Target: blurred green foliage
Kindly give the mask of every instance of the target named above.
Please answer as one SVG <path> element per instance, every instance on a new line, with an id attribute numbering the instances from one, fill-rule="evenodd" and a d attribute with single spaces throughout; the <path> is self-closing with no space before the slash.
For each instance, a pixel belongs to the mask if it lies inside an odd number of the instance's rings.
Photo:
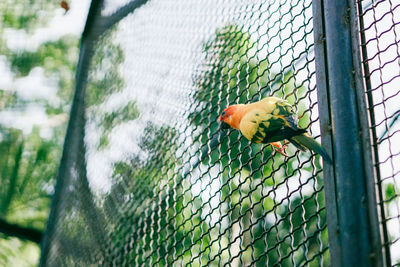
<path id="1" fill-rule="evenodd" d="M 192 95 L 194 108 L 187 118 L 192 131 L 193 145 L 197 152 L 186 151 L 181 132 L 168 122 L 161 125 L 148 121 L 138 142 L 139 150 L 128 158 L 114 163 L 112 177 L 113 185 L 105 196 L 99 211 L 102 217 L 107 218 L 108 225 L 105 230 L 110 235 L 107 247 L 112 248 L 112 253 L 106 254 L 104 262 L 113 261 L 118 265 L 133 263 L 139 266 L 146 264 L 168 266 L 177 261 L 185 264 L 214 266 L 225 263 L 230 256 L 235 264 L 241 265 L 272 266 L 276 264 L 287 266 L 307 264 L 311 266 L 328 265 L 329 257 L 327 250 L 328 241 L 322 188 L 321 169 L 318 162 L 314 168 L 309 162 L 299 167 L 293 156 L 288 160 L 277 154 L 268 146 L 253 144 L 241 136 L 238 131 L 232 130 L 215 146 L 210 144 L 221 134 L 217 119 L 221 111 L 230 104 L 253 102 L 274 91 L 274 95 L 287 98 L 292 104 L 297 99 L 292 92 L 302 95 L 307 94 L 305 86 L 295 87 L 291 71 L 282 75 L 270 73 L 267 59 L 260 60 L 250 35 L 237 25 L 231 25 L 217 30 L 214 36 L 203 47 L 204 59 L 198 76 L 194 77 L 196 90 Z M 94 58 L 95 65 L 88 88 L 89 121 L 98 121 L 97 127 L 106 137 L 118 122 L 139 119 L 139 115 L 149 111 L 139 109 L 134 102 L 108 113 L 102 112 L 100 107 L 113 92 L 120 92 L 119 86 L 114 86 L 110 92 L 98 92 L 107 84 L 123 84 L 117 73 L 105 75 L 111 71 L 107 66 L 98 67 L 101 62 Z M 303 175 L 308 175 L 307 185 L 313 187 L 313 192 L 303 193 L 304 184 L 300 184 L 298 190 L 280 201 L 274 191 L 287 186 L 287 179 L 297 179 L 300 167 Z M 123 56 L 110 41 L 102 40 L 114 54 L 109 57 L 123 60 Z M 216 195 L 205 197 L 205 186 L 211 190 L 213 181 L 220 185 Z M 301 125 L 308 126 L 309 116 L 307 112 L 300 120 Z M 188 171 L 188 158 L 190 154 L 192 170 Z M 297 109 L 306 110 L 305 105 L 297 104 Z M 109 60 L 106 53 L 102 53 L 105 63 Z M 202 188 L 200 193 L 195 193 L 200 183 Z M 202 158 L 200 150 L 207 151 Z M 201 168 L 200 174 L 193 174 Z M 108 145 L 108 141 L 100 144 Z M 289 151 L 295 153 L 295 148 Z M 210 203 L 217 200 L 217 204 Z"/>
<path id="2" fill-rule="evenodd" d="M 109 145 L 109 138 L 111 133 L 117 126 L 129 121 L 136 119 L 140 114 L 135 101 L 129 101 L 120 105 L 115 110 L 107 111 L 102 104 L 112 95 L 121 91 L 125 85 L 125 81 L 121 74 L 120 69 L 124 59 L 124 55 L 120 44 L 114 42 L 116 29 L 110 29 L 106 35 L 101 36 L 97 43 L 91 63 L 91 69 L 89 75 L 89 79 L 85 101 L 88 112 L 87 122 L 94 122 L 99 133 L 101 134 L 98 143 L 98 149 L 105 148 Z"/>
<path id="3" fill-rule="evenodd" d="M 31 32 L 39 27 L 43 27 L 47 25 L 48 21 L 54 16 L 55 9 L 59 6 L 59 2 L 51 0 L 3 0 L 0 6 L 0 11 L 2 15 L 2 28 L 8 28 L 19 29 Z"/>
<path id="4" fill-rule="evenodd" d="M 111 40 L 114 35 L 115 29 L 110 29 L 108 35 L 100 37 L 100 40 L 96 44 L 95 52 L 91 64 L 91 70 L 89 77 L 90 82 L 87 86 L 87 93 L 85 101 L 88 106 L 97 105 L 104 102 L 106 98 L 110 96 L 113 93 L 120 91 L 124 85 L 124 80 L 121 76 L 120 71 L 120 66 L 124 59 L 124 55 L 122 49 L 119 44 L 116 44 L 111 41 L 104 41 L 105 38 Z"/>
<path id="5" fill-rule="evenodd" d="M 0 127 L 0 216 L 8 222 L 29 228 L 44 230 L 48 216 L 51 198 L 62 149 L 69 109 L 72 98 L 75 69 L 78 56 L 78 44 L 79 36 L 66 35 L 57 40 L 43 42 L 35 49 L 26 44 L 26 49 L 11 47 L 6 37 L 18 38 L 21 43 L 26 42 L 40 29 L 49 25 L 59 7 L 59 1 L 43 0 L 4 0 L 0 5 L 1 22 L 0 31 L 0 52 L 1 58 L 11 73 L 11 81 L 7 88 L 0 88 L 0 112 L 4 112 L 1 116 L 14 116 L 22 120 L 29 120 L 27 110 L 33 106 L 47 114 L 47 118 L 41 123 L 34 125 L 32 129 L 19 127 L 6 121 Z M 0 266 L 29 266 L 36 265 L 39 257 L 39 248 L 37 244 L 2 235 L 0 242 Z M 33 99 L 22 98 L 18 92 L 17 84 L 19 78 L 29 78 L 33 68 L 41 68 L 44 72 L 44 82 L 58 93 L 56 100 L 45 97 Z M 37 84 L 30 84 L 25 89 L 35 91 Z"/>
<path id="6" fill-rule="evenodd" d="M 325 252 L 323 259 L 318 255 L 322 249 L 326 252 L 327 240 L 323 193 L 300 194 L 283 203 L 278 201 L 272 192 L 298 171 L 294 160 L 287 161 L 280 155 L 276 155 L 271 148 L 249 143 L 238 131 L 232 131 L 203 158 L 196 154 L 201 168 L 206 170 L 199 178 L 185 172 L 184 153 L 179 150 L 180 132 L 170 124 L 160 125 L 149 122 L 142 133 L 137 154 L 126 160 L 115 162 L 112 176 L 114 184 L 99 205 L 88 185 L 85 171 L 79 173 L 84 179 L 76 182 L 74 195 L 82 205 L 68 207 L 68 220 L 58 225 L 60 235 L 58 244 L 67 256 L 59 264 L 87 263 L 85 251 L 96 251 L 95 245 L 107 257 L 104 246 L 115 249 L 121 263 L 134 262 L 138 265 L 148 262 L 167 265 L 179 258 L 185 263 L 214 265 L 218 256 L 222 262 L 242 251 L 241 256 L 233 259 L 244 265 L 252 264 L 252 258 L 257 259 L 256 266 L 279 264 L 286 266 L 309 263 L 313 266 L 322 261 L 327 265 L 329 258 Z M 194 109 L 187 118 L 193 130 L 194 145 L 200 150 L 210 145 L 210 140 L 219 135 L 218 115 L 227 105 L 255 101 L 273 92 L 275 96 L 286 97 L 292 104 L 297 99 L 290 93 L 305 94 L 305 87 L 295 88 L 292 71 L 282 74 L 270 73 L 268 60 L 257 55 L 256 42 L 237 25 L 231 25 L 217 30 L 214 37 L 204 44 L 203 51 L 205 57 L 200 74 L 194 78 L 197 90 L 193 93 Z M 23 226 L 44 229 L 65 131 L 65 121 L 52 129 L 50 138 L 41 137 L 41 128 L 35 127 L 30 133 L 4 126 L 0 128 L 0 161 L 1 181 L 0 216 Z M 114 31 L 110 31 L 97 45 L 92 62 L 86 98 L 88 122 L 93 122 L 100 134 L 97 150 L 109 147 L 112 131 L 125 123 L 137 119 L 142 112 L 135 101 L 130 101 L 111 111 L 102 112 L 103 105 L 112 94 L 119 92 L 126 85 L 119 69 L 124 60 L 123 48 L 112 41 Z M 27 76 L 36 67 L 43 68 L 47 77 L 57 81 L 59 102 L 51 103 L 42 99 L 41 104 L 49 116 L 59 116 L 67 113 L 72 95 L 78 40 L 75 36 L 65 36 L 58 40 L 42 43 L 36 51 L 13 51 L 0 38 L 0 52 L 5 55 L 15 78 Z M 51 14 L 55 7 L 54 2 L 36 0 L 42 8 L 40 12 L 24 12 L 5 10 L 4 26 L 29 32 L 45 24 L 50 17 L 41 14 Z M 219 180 L 220 187 L 217 208 L 220 221 L 215 222 L 210 218 L 211 200 L 193 192 L 193 179 L 206 179 Z M 4 250 L 0 252 L 1 263 L 10 264 L 16 261 L 8 249 L 28 254 L 30 243 L 1 240 Z M 13 110 L 27 104 L 14 93 L 0 90 L 0 110 Z M 308 125 L 310 118 L 306 115 L 299 120 L 303 127 Z M 212 178 L 210 165 L 218 169 L 220 176 Z M 302 167 L 304 171 L 320 173 L 320 169 L 314 170 L 308 165 Z M 321 178 L 313 182 L 315 190 L 321 190 Z M 107 244 L 100 244 L 107 231 L 109 235 Z M 149 230 L 142 230 L 145 225 L 153 227 Z M 275 221 L 267 218 L 274 215 Z M 306 108 L 298 105 L 299 110 Z"/>
<path id="7" fill-rule="evenodd" d="M 122 107 L 117 110 L 110 112 L 104 114 L 101 121 L 98 126 L 102 134 L 100 138 L 99 144 L 99 148 L 107 146 L 109 143 L 109 136 L 112 130 L 117 126 L 121 124 L 135 119 L 139 116 L 139 112 L 135 101 L 130 101 L 126 105 Z"/>
<path id="8" fill-rule="evenodd" d="M 396 196 L 397 196 L 396 193 L 395 184 L 391 183 L 387 183 L 385 187 L 385 201 L 389 202 L 395 200 Z"/>
<path id="9" fill-rule="evenodd" d="M 15 92 L 12 92 L 0 89 L 0 111 L 4 109 L 6 109 L 15 105 L 17 101 L 17 96 Z"/>
<path id="10" fill-rule="evenodd" d="M 55 143 L 54 140 L 45 140 L 39 136 L 39 130 L 37 127 L 29 136 L 25 137 L 20 130 L 12 129 L 3 130 L 2 135 L 3 139 L 0 146 L 2 156 L 0 160 L 2 168 L 2 179 L 0 213 L 1 216 L 21 225 L 40 229 L 44 229 L 47 218 L 50 199 L 52 192 L 48 190 L 52 185 L 55 173 L 58 163 L 55 159 L 59 159 L 60 155 L 59 143 Z"/>
<path id="11" fill-rule="evenodd" d="M 222 190 L 222 199 L 228 208 L 224 209 L 234 229 L 237 222 L 244 231 L 240 248 L 244 251 L 240 259 L 242 265 L 251 264 L 251 257 L 258 259 L 256 265 L 262 266 L 278 264 L 282 266 L 291 266 L 294 260 L 298 266 L 313 258 L 309 263 L 316 266 L 322 258 L 318 256 L 320 249 L 327 246 L 327 237 L 326 230 L 322 233 L 325 223 L 325 214 L 320 210 L 324 205 L 323 194 L 292 197 L 288 204 L 277 203 L 272 192 L 287 179 L 297 179 L 293 177 L 298 171 L 294 160 L 285 159 L 280 155 L 272 153 L 272 149 L 251 143 L 240 135 L 239 131 L 232 129 L 217 148 L 213 150 L 209 157 L 204 159 L 204 165 L 220 165 Z M 239 25 L 230 25 L 216 31 L 216 36 L 203 47 L 206 57 L 205 68 L 200 76 L 196 79 L 198 90 L 193 96 L 199 107 L 190 116 L 199 133 L 196 139 L 204 146 L 208 144 L 211 137 L 220 131 L 217 119 L 222 109 L 232 104 L 254 102 L 274 91 L 275 96 L 287 98 L 292 104 L 295 99 L 292 92 L 301 95 L 307 93 L 304 87 L 295 87 L 291 70 L 283 74 L 270 73 L 267 59 L 259 60 L 256 49 L 257 45 L 247 32 L 243 32 Z M 308 126 L 308 114 L 300 118 L 299 125 Z M 274 223 L 266 220 L 267 213 L 281 219 Z M 302 170 L 312 172 L 312 166 L 303 166 Z M 228 236 L 236 237 L 233 228 Z M 325 254 L 323 261 L 328 264 L 328 258 Z M 252 245 L 251 239 L 259 240 Z M 298 109 L 305 109 L 298 104 Z M 277 246 L 282 254 L 279 256 Z M 265 188 L 269 192 L 266 197 Z M 318 183 L 323 181 L 318 177 Z"/>
<path id="12" fill-rule="evenodd" d="M 86 133 L 91 136 L 91 140 L 78 148 L 82 150 L 76 155 L 76 176 L 67 178 L 63 188 L 68 188 L 67 192 L 62 193 L 62 204 L 60 204 L 60 217 L 55 231 L 56 238 L 51 240 L 56 250 L 56 257 L 49 256 L 50 265 L 75 265 L 86 266 L 93 262 L 93 257 L 105 257 L 113 244 L 116 250 L 124 250 L 124 245 L 120 242 L 128 237 L 126 231 L 115 231 L 114 228 L 118 227 L 119 220 L 129 220 L 128 214 L 121 214 L 117 203 L 125 201 L 128 196 L 123 193 L 128 187 L 131 191 L 137 178 L 145 183 L 151 184 L 149 180 L 143 179 L 143 175 L 149 177 L 157 173 L 141 169 L 141 161 L 134 157 L 131 161 L 116 162 L 113 176 L 118 182 L 111 188 L 109 197 L 103 195 L 90 186 L 87 170 L 86 160 L 90 160 L 89 154 L 107 151 L 110 147 L 110 139 L 115 131 L 123 128 L 125 124 L 139 117 L 139 111 L 136 101 L 124 98 L 122 102 L 109 106 L 106 101 L 122 91 L 125 82 L 120 71 L 124 58 L 121 46 L 115 36 L 115 28 L 99 38 L 94 49 L 89 71 L 85 102 Z M 153 153 L 151 142 L 143 140 L 142 146 L 144 153 Z M 132 178 L 133 184 L 120 184 L 119 175 Z M 150 124 L 143 132 L 149 139 L 153 129 Z M 168 129 L 160 128 L 154 134 L 167 134 Z M 111 236 L 106 241 L 105 236 L 111 232 Z M 83 138 L 87 142 L 87 137 Z M 91 146 L 92 141 L 95 145 Z"/>

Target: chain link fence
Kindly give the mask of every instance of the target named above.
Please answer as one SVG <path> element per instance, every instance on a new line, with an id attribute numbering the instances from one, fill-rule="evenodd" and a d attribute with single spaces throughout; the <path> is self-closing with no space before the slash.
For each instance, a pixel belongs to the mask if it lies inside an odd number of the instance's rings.
<path id="1" fill-rule="evenodd" d="M 400 156 L 399 136 L 400 129 L 397 121 L 399 117 L 400 86 L 400 4 L 395 1 L 358 1 L 361 30 L 361 42 L 368 108 L 371 120 L 371 127 L 377 177 L 378 206 L 380 210 L 383 241 L 388 266 L 400 264 L 400 225 L 399 170 Z"/>
<path id="2" fill-rule="evenodd" d="M 221 131 L 218 119 L 219 114 L 230 104 L 253 102 L 272 95 L 288 100 L 294 106 L 299 117 L 299 125 L 321 142 L 320 117 L 330 117 L 326 107 L 317 106 L 322 96 L 317 93 L 317 73 L 315 53 L 317 43 L 325 40 L 314 41 L 315 21 L 315 4 L 311 0 L 233 1 L 161 1 L 153 0 L 122 3 L 93 1 L 82 41 L 75 96 L 50 218 L 42 249 L 41 265 L 55 266 L 64 265 L 162 266 L 183 265 L 206 266 L 328 266 L 330 262 L 326 210 L 325 195 L 322 159 L 314 153 L 299 151 L 290 144 L 287 149 L 288 158 L 276 153 L 270 146 L 251 143 L 236 130 Z M 392 50 L 399 53 L 395 3 L 391 4 L 386 14 L 393 19 L 392 44 L 388 49 L 372 41 L 382 34 L 376 16 L 378 3 L 367 4 L 359 2 L 363 58 L 370 116 L 375 118 L 372 128 L 377 172 L 380 176 L 377 185 L 384 248 L 393 248 L 385 254 L 395 262 L 399 226 L 398 189 L 396 182 L 396 153 L 394 124 L 399 113 L 384 107 L 390 97 L 395 101 L 398 92 L 393 85 L 399 77 L 377 51 Z M 379 82 L 372 75 L 381 77 L 386 62 L 392 73 L 391 80 L 384 79 Z M 329 245 L 334 251 L 336 244 L 330 240 Z M 399 57 L 391 61 L 398 65 Z"/>

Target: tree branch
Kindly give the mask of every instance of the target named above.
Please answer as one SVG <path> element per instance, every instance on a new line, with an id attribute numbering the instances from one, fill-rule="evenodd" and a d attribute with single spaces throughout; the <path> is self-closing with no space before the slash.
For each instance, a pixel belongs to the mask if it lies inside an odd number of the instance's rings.
<path id="1" fill-rule="evenodd" d="M 43 233 L 43 232 L 36 229 L 30 228 L 21 227 L 21 226 L 15 224 L 11 224 L 4 220 L 4 219 L 0 218 L 0 232 L 5 234 L 9 236 L 13 236 L 22 239 L 28 240 L 39 244 L 41 240 Z"/>

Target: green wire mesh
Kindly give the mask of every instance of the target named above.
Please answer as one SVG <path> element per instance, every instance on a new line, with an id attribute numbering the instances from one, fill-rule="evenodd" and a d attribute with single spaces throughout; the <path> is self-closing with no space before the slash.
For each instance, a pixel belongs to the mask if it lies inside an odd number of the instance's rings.
<path id="1" fill-rule="evenodd" d="M 286 158 L 277 153 L 269 146 L 249 143 L 237 130 L 221 131 L 217 118 L 224 108 L 231 104 L 252 102 L 271 95 L 285 98 L 297 108 L 300 125 L 320 141 L 315 71 L 312 8 L 312 0 L 236 1 L 150 1 L 130 12 L 120 12 L 125 6 L 106 1 L 102 11 L 92 18 L 92 30 L 108 25 L 112 25 L 96 40 L 84 39 L 83 44 L 94 46 L 83 56 L 90 63 L 79 66 L 88 70 L 87 83 L 80 88 L 75 101 L 77 111 L 70 116 L 76 127 L 71 145 L 65 150 L 69 159 L 61 173 L 63 179 L 54 208 L 54 230 L 48 233 L 49 247 L 44 265 L 55 266 L 64 265 L 163 266 L 182 265 L 205 266 L 299 266 L 303 265 L 318 266 L 328 265 L 329 257 L 321 162 L 320 157 L 309 152 L 300 152 L 289 144 Z"/>
<path id="2" fill-rule="evenodd" d="M 382 245 L 386 256 L 387 266 L 394 266 L 400 264 L 400 177 L 400 125 L 398 121 L 400 114 L 399 104 L 400 98 L 399 90 L 400 78 L 400 5 L 397 1 L 390 0 L 384 1 L 374 1 L 358 1 L 361 30 L 361 46 L 363 53 L 363 62 L 367 96 L 371 121 L 371 130 L 372 134 L 377 178 L 378 206 L 380 210 L 383 241 Z"/>

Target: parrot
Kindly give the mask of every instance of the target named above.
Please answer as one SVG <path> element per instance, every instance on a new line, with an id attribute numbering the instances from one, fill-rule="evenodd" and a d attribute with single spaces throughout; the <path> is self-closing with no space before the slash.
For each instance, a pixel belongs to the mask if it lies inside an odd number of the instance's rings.
<path id="1" fill-rule="evenodd" d="M 285 156 L 286 143 L 282 146 L 281 141 L 287 140 L 302 151 L 311 150 L 321 155 L 328 164 L 332 162 L 329 156 L 319 143 L 308 134 L 306 129 L 299 128 L 298 123 L 298 119 L 293 107 L 286 100 L 276 97 L 266 97 L 257 102 L 246 104 L 238 104 L 229 106 L 225 108 L 219 117 L 222 129 L 232 128 L 240 130 L 243 136 L 252 142 L 260 144 L 271 144 L 276 151 Z"/>

